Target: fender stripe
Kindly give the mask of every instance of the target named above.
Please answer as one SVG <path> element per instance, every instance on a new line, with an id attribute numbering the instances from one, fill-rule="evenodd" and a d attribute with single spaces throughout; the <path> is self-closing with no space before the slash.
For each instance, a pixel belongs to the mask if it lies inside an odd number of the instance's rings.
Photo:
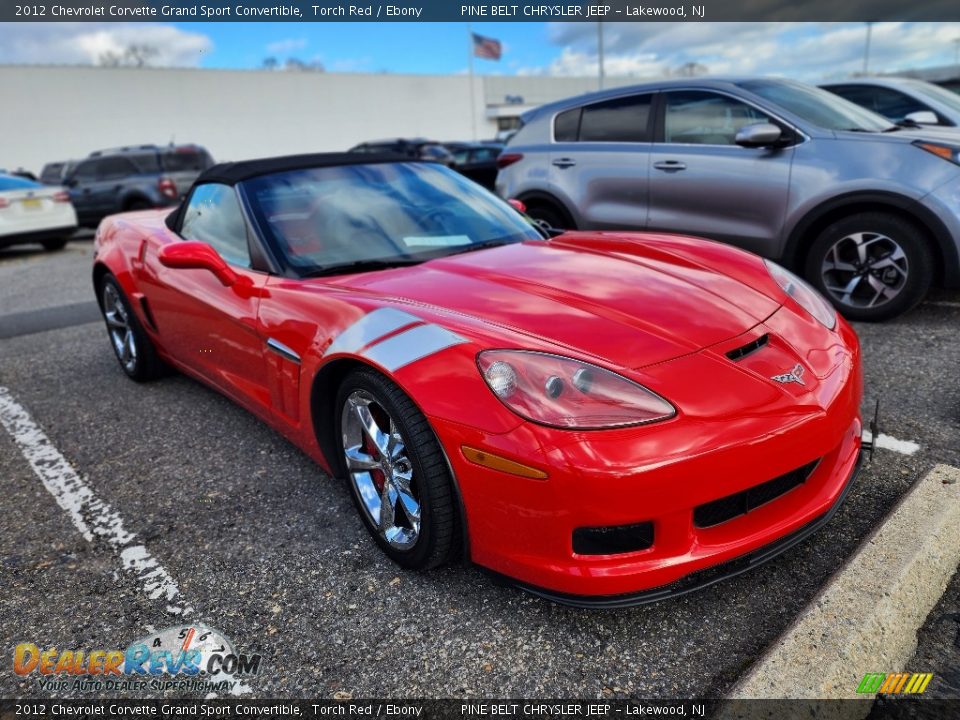
<path id="1" fill-rule="evenodd" d="M 452 346 L 466 342 L 466 339 L 437 325 L 423 324 L 393 336 L 363 351 L 362 355 L 391 372 L 411 363 Z"/>
<path id="2" fill-rule="evenodd" d="M 354 353 L 384 336 L 411 324 L 422 323 L 422 319 L 403 311 L 391 308 L 380 308 L 362 317 L 340 333 L 325 351 L 324 356 L 342 352 L 347 353 Z"/>

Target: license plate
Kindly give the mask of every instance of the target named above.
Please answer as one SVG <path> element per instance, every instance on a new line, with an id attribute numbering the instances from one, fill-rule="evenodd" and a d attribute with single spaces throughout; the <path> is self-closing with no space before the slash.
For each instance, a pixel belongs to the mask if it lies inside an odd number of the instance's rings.
<path id="1" fill-rule="evenodd" d="M 23 208 L 27 210 L 38 210 L 42 208 L 42 200 L 35 198 L 26 198 L 21 200 Z"/>

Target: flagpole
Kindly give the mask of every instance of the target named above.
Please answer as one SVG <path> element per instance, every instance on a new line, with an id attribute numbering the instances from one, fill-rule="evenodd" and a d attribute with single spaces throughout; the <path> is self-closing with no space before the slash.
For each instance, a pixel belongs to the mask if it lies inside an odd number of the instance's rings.
<path id="1" fill-rule="evenodd" d="M 476 105 L 474 86 L 474 46 L 472 30 L 472 23 L 467 22 L 468 40 L 468 56 L 469 78 L 470 105 L 471 113 L 472 140 L 476 141 L 478 139 L 477 134 Z"/>
<path id="2" fill-rule="evenodd" d="M 604 65 L 604 52 L 603 29 L 602 22 L 598 21 L 597 24 L 597 38 L 598 60 L 598 89 L 603 91 L 604 87 L 605 72 Z"/>

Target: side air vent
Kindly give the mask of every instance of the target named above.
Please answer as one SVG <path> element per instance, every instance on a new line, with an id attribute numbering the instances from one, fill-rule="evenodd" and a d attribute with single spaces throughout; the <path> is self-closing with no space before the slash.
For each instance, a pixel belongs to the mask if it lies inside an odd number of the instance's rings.
<path id="1" fill-rule="evenodd" d="M 769 334 L 764 334 L 755 340 L 745 345 L 727 352 L 726 355 L 731 361 L 737 361 L 758 350 L 765 346 L 769 340 Z"/>

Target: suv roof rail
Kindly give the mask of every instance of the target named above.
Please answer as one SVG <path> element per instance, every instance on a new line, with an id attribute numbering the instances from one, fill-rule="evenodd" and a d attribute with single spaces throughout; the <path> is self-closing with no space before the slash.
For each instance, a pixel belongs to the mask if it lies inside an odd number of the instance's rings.
<path id="1" fill-rule="evenodd" d="M 146 150 L 159 151 L 160 147 L 155 144 L 145 144 L 141 145 L 122 146 L 104 149 L 91 152 L 88 157 L 98 157 L 110 154 L 118 154 L 132 152 L 142 151 Z"/>

